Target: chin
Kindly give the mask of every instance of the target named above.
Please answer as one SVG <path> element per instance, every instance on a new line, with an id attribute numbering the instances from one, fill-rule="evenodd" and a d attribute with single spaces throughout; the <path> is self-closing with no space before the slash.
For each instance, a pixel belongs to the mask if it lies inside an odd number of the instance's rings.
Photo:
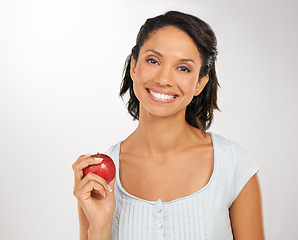
<path id="1" fill-rule="evenodd" d="M 180 114 L 182 118 L 185 119 L 185 110 L 183 111 L 173 111 L 173 108 L 169 108 L 167 109 L 164 107 L 160 108 L 158 108 L 147 110 L 143 108 L 144 109 L 140 109 L 140 116 L 143 115 L 144 117 L 148 117 L 152 119 L 156 118 L 165 119 L 167 118 L 178 117 Z"/>

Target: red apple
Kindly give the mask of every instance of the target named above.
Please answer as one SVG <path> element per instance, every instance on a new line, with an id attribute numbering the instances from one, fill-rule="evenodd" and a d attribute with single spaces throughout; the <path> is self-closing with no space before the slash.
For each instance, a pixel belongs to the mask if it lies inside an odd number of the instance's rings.
<path id="1" fill-rule="evenodd" d="M 114 179 L 116 171 L 115 165 L 112 159 L 108 156 L 104 154 L 96 153 L 98 154 L 92 155 L 90 156 L 92 157 L 101 158 L 103 159 L 101 163 L 89 166 L 83 170 L 84 176 L 85 176 L 90 172 L 91 172 L 105 179 L 108 184 L 110 182 Z"/>

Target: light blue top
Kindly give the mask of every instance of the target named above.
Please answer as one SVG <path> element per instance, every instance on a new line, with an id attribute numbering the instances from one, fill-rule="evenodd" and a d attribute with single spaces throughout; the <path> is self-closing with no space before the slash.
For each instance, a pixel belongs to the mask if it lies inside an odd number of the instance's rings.
<path id="1" fill-rule="evenodd" d="M 247 182 L 259 169 L 251 157 L 241 146 L 218 135 L 210 133 L 212 138 L 214 153 L 214 167 L 212 175 L 207 185 L 200 190 L 186 197 L 181 198 L 168 202 L 163 202 L 162 200 L 152 201 L 144 200 L 128 193 L 122 186 L 119 177 L 119 160 L 120 142 L 112 147 L 106 152 L 115 161 L 116 169 L 115 195 L 116 199 L 116 207 L 113 218 L 112 237 L 113 240 L 197 240 L 233 240 L 232 232 L 229 214 L 229 208 Z"/>

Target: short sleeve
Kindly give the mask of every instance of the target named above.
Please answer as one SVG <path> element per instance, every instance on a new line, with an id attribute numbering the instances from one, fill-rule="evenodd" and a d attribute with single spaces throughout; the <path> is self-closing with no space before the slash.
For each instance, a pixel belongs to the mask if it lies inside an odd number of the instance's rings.
<path id="1" fill-rule="evenodd" d="M 105 154 L 111 157 L 114 161 L 115 163 L 115 161 L 119 156 L 118 157 L 119 152 L 118 149 L 120 146 L 120 144 L 121 142 L 118 143 L 109 147 L 105 152 Z"/>
<path id="2" fill-rule="evenodd" d="M 233 158 L 235 166 L 234 171 L 234 196 L 233 194 L 232 202 L 234 202 L 238 196 L 241 191 L 249 180 L 259 171 L 259 167 L 258 166 L 255 162 L 252 156 L 242 147 L 239 144 L 235 143 L 231 143 L 232 147 Z"/>
<path id="3" fill-rule="evenodd" d="M 105 154 L 110 155 L 112 155 L 115 150 L 117 146 L 117 144 L 110 146 L 105 152 Z"/>
<path id="4" fill-rule="evenodd" d="M 119 159 L 120 145 L 122 141 L 118 142 L 118 143 L 111 146 L 105 151 L 105 154 L 111 157 L 115 164 L 116 168 L 116 175 L 119 171 Z"/>

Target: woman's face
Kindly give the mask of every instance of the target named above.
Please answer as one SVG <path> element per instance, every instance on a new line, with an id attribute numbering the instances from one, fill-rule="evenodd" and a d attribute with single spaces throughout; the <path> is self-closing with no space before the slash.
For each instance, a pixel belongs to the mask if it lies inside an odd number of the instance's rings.
<path id="1" fill-rule="evenodd" d="M 185 118 L 185 113 L 187 105 L 191 102 L 192 98 L 200 93 L 208 81 L 208 75 L 199 80 L 199 74 L 202 62 L 197 47 L 191 37 L 176 27 L 168 26 L 155 31 L 144 43 L 140 50 L 137 63 L 133 58 L 131 64 L 131 76 L 133 80 L 134 93 L 140 102 L 140 115 L 146 113 L 161 117 L 165 117 L 180 114 Z"/>

